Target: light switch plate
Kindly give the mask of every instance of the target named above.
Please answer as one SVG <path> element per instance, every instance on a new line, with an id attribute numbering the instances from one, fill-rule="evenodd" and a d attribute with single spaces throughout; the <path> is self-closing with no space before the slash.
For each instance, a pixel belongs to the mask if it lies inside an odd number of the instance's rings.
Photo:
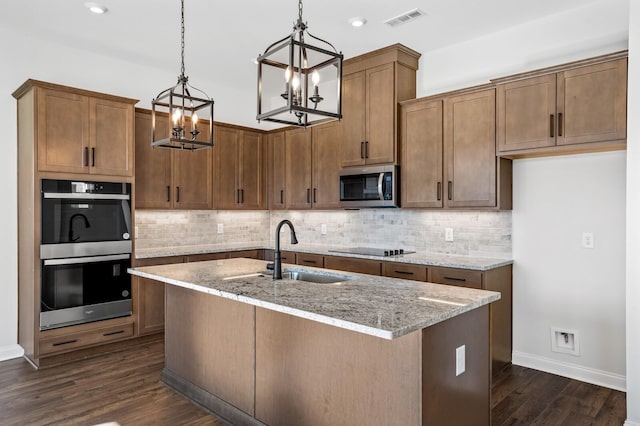
<path id="1" fill-rule="evenodd" d="M 458 376 L 465 372 L 466 366 L 465 367 L 466 359 L 466 345 L 463 345 L 457 348 L 456 349 L 456 376 Z"/>

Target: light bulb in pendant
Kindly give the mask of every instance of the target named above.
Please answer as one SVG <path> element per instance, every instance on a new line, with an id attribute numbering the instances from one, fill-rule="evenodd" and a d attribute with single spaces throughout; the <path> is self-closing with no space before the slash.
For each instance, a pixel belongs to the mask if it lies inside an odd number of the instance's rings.
<path id="1" fill-rule="evenodd" d="M 298 89 L 300 85 L 300 81 L 298 76 L 296 75 L 294 75 L 292 81 L 292 86 L 294 90 L 296 90 Z"/>
<path id="2" fill-rule="evenodd" d="M 176 127 L 181 117 L 181 110 L 179 109 L 175 109 L 173 115 L 173 119 L 174 127 Z"/>
<path id="3" fill-rule="evenodd" d="M 320 76 L 317 70 L 314 70 L 312 74 L 312 81 L 314 86 L 317 87 L 319 83 L 320 79 Z"/>
<path id="4" fill-rule="evenodd" d="M 291 68 L 289 67 L 287 67 L 285 71 L 285 82 L 288 83 L 291 77 Z"/>
<path id="5" fill-rule="evenodd" d="M 196 112 L 194 112 L 191 117 L 193 128 L 195 129 L 199 118 Z"/>

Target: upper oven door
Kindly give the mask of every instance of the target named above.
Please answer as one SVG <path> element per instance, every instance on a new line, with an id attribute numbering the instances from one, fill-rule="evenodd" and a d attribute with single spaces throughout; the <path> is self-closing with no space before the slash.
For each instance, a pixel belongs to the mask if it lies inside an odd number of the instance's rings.
<path id="1" fill-rule="evenodd" d="M 109 193 L 67 192 L 56 192 L 42 191 L 41 247 L 45 248 L 42 258 L 80 256 L 131 252 L 131 214 L 130 193 L 117 194 Z M 60 250 L 64 251 L 57 255 L 48 252 Z"/>

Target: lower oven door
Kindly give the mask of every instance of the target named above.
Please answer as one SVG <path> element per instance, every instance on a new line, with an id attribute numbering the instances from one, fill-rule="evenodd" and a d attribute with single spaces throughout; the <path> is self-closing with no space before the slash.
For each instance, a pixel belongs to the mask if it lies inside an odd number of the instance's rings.
<path id="1" fill-rule="evenodd" d="M 57 259 L 47 259 L 43 261 L 42 270 L 41 301 L 40 328 L 42 330 L 130 315 L 132 311 L 131 292 L 131 278 L 127 271 L 131 264 L 130 254 L 117 254 L 119 255 L 98 256 Z"/>

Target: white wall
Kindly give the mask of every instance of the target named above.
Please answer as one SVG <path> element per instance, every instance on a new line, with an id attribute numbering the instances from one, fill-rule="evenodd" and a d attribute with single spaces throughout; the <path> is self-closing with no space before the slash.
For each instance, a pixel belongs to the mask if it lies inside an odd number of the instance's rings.
<path id="1" fill-rule="evenodd" d="M 624 390 L 625 383 L 625 186 L 626 152 L 617 152 L 519 160 L 514 162 L 513 256 L 514 260 L 514 308 L 513 313 L 514 363 Z M 580 341 L 580 356 L 551 352 L 550 327 L 577 331 Z M 594 234 L 594 249 L 582 248 L 581 241 L 583 231 Z"/>
<path id="2" fill-rule="evenodd" d="M 638 1 L 631 1 L 629 35 L 628 138 L 627 161 L 627 201 L 626 306 L 627 337 L 626 342 L 627 372 L 627 420 L 626 425 L 640 425 L 640 358 L 640 261 L 640 212 L 640 156 L 640 125 L 638 119 L 640 115 L 640 5 Z"/>

